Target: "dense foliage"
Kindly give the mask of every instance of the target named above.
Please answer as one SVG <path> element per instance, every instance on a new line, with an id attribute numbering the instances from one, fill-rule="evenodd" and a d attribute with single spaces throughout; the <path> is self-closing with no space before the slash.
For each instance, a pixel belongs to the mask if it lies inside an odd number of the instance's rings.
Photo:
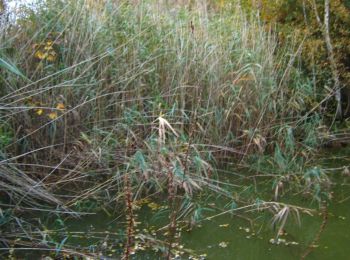
<path id="1" fill-rule="evenodd" d="M 12 234 L 22 229 L 31 230 L 31 224 L 22 219 L 17 209 L 27 213 L 28 208 L 53 212 L 62 227 L 61 212 L 75 216 L 74 211 L 103 211 L 114 214 L 121 209 L 126 231 L 118 237 L 123 244 L 123 250 L 117 252 L 127 259 L 135 248 L 136 230 L 137 211 L 146 199 L 166 200 L 168 205 L 150 207 L 160 211 L 165 209 L 169 219 L 168 232 L 161 251 L 169 258 L 174 254 L 177 222 L 185 220 L 191 225 L 201 219 L 203 210 L 197 198 L 222 197 L 232 208 L 249 204 L 251 208 L 268 209 L 275 213 L 275 221 L 282 229 L 286 218 L 283 212 L 293 212 L 299 217 L 299 208 L 277 202 L 287 186 L 289 191 L 300 193 L 319 202 L 328 197 L 329 179 L 322 169 L 310 168 L 310 156 L 331 137 L 323 112 L 319 107 L 332 86 L 327 53 L 319 26 L 308 1 L 262 1 L 252 5 L 250 0 L 235 4 L 215 0 L 206 5 L 201 1 L 172 4 L 155 1 L 89 1 L 49 0 L 39 2 L 34 9 L 23 8 L 17 18 L 2 29 L 3 34 L 0 40 L 0 149 L 0 171 L 1 205 L 6 205 L 6 214 L 2 214 L 0 224 L 7 231 L 1 234 L 4 244 L 11 242 Z M 273 203 L 257 200 L 252 194 L 247 200 L 234 195 L 240 185 L 239 179 L 236 186 L 222 180 L 226 166 L 233 164 L 232 168 L 244 167 L 246 172 L 266 176 L 273 189 Z M 343 85 L 349 81 L 349 19 L 347 6 L 339 1 L 332 1 L 332 38 Z M 42 234 L 28 231 L 31 242 L 51 247 L 62 248 L 64 242 L 42 239 Z M 45 228 L 39 220 L 36 226 L 41 230 Z M 322 16 L 321 1 L 318 6 Z"/>
<path id="2" fill-rule="evenodd" d="M 289 0 L 281 1 L 257 0 L 255 1 L 241 1 L 242 7 L 249 12 L 255 14 L 257 13 L 263 23 L 267 26 L 274 26 L 277 32 L 280 46 L 284 46 L 285 42 L 290 40 L 291 36 L 296 42 L 296 44 L 302 44 L 302 50 L 300 58 L 300 65 L 313 81 L 314 87 L 317 88 L 318 96 L 308 101 L 310 109 L 328 94 L 332 95 L 333 81 L 332 76 L 331 67 L 324 37 L 322 33 L 323 26 L 317 21 L 318 16 L 323 24 L 325 9 L 325 1 L 321 0 Z M 348 29 L 350 25 L 350 2 L 347 0 L 335 0 L 330 2 L 330 35 L 334 51 L 335 58 L 342 88 L 349 89 L 350 83 L 350 30 Z M 329 107 L 328 112 L 331 117 L 334 112 L 334 107 Z M 224 8 L 228 2 L 220 1 L 221 6 Z"/>

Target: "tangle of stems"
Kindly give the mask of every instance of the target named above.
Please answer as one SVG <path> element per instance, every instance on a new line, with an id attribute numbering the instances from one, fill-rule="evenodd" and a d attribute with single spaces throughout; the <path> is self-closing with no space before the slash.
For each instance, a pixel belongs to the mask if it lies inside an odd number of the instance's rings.
<path id="1" fill-rule="evenodd" d="M 169 239 L 168 240 L 169 245 L 168 246 L 167 259 L 170 260 L 171 258 L 171 252 L 173 245 L 176 229 L 176 217 L 177 213 L 175 207 L 175 202 L 176 188 L 174 184 L 174 178 L 173 173 L 170 169 L 168 172 L 168 198 L 169 202 L 170 216 L 169 215 L 170 220 L 168 232 Z"/>
<path id="2" fill-rule="evenodd" d="M 133 241 L 134 229 L 134 224 L 135 224 L 133 211 L 132 204 L 132 194 L 130 177 L 128 173 L 127 172 L 124 176 L 124 183 L 125 195 L 126 213 L 126 217 L 127 229 L 126 236 L 127 234 L 124 250 L 123 260 L 127 260 L 129 259 L 132 252 Z"/>

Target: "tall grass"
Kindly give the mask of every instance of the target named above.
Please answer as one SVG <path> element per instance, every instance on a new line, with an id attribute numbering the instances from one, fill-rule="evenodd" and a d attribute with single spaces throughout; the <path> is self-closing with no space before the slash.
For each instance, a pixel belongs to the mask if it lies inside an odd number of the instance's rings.
<path id="1" fill-rule="evenodd" d="M 275 31 L 254 17 L 247 17 L 238 5 L 231 5 L 227 10 L 215 11 L 195 0 L 191 6 L 162 4 L 156 1 L 81 1 L 48 0 L 36 6 L 35 11 L 25 9 L 23 15 L 7 28 L 0 42 L 0 56 L 12 69 L 2 65 L 0 79 L 1 133 L 6 133 L 6 142 L 1 143 L 4 158 L 0 161 L 1 167 L 17 167 L 48 191 L 65 191 L 71 196 L 61 197 L 65 207 L 72 207 L 81 201 L 92 196 L 103 196 L 105 204 L 126 201 L 129 218 L 132 213 L 132 201 L 148 194 L 160 194 L 169 189 L 172 207 L 184 198 L 190 198 L 197 191 L 209 189 L 225 196 L 231 194 L 220 187 L 216 167 L 226 161 L 248 164 L 253 154 L 274 154 L 275 165 L 282 174 L 295 162 L 308 156 L 305 147 L 313 148 L 317 143 L 317 127 L 321 126 L 321 119 L 316 110 L 308 114 L 309 101 L 314 94 L 312 85 L 297 67 L 301 46 L 291 40 L 287 46 L 278 46 Z M 176 216 L 171 215 L 170 234 L 175 227 Z M 131 245 L 127 244 L 125 256 L 129 255 Z M 114 191 L 118 196 L 104 196 Z M 129 185 L 125 196 L 125 179 Z M 128 226 L 131 235 L 132 225 Z"/>

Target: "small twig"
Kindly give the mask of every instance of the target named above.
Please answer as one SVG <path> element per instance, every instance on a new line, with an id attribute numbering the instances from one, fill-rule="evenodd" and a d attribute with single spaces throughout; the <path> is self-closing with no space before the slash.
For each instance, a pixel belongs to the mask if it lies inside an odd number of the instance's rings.
<path id="1" fill-rule="evenodd" d="M 319 242 L 321 235 L 325 228 L 328 220 L 328 212 L 326 202 L 323 202 L 322 209 L 323 220 L 318 231 L 318 232 L 304 253 L 302 254 L 301 259 L 305 259 L 312 251 L 316 246 L 317 243 Z"/>

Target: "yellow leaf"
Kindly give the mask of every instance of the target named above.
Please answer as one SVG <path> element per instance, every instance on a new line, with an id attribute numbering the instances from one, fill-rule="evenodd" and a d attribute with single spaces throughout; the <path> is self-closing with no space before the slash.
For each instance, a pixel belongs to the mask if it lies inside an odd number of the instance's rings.
<path id="1" fill-rule="evenodd" d="M 54 55 L 50 54 L 47 56 L 47 60 L 51 62 L 55 61 L 56 59 L 56 57 Z"/>
<path id="2" fill-rule="evenodd" d="M 45 53 L 43 53 L 43 52 L 39 50 L 39 52 L 38 50 L 35 54 L 35 57 L 41 60 L 45 58 Z"/>
<path id="3" fill-rule="evenodd" d="M 56 107 L 56 108 L 61 110 L 65 108 L 63 103 L 58 103 Z"/>
<path id="4" fill-rule="evenodd" d="M 57 118 L 57 113 L 56 112 L 52 112 L 48 114 L 48 117 L 53 120 Z"/>
<path id="5" fill-rule="evenodd" d="M 41 115 L 43 114 L 43 109 L 37 109 L 36 112 L 36 114 L 40 116 Z"/>
<path id="6" fill-rule="evenodd" d="M 151 202 L 146 205 L 153 211 L 155 211 L 159 209 L 160 207 L 160 205 L 154 202 Z"/>

